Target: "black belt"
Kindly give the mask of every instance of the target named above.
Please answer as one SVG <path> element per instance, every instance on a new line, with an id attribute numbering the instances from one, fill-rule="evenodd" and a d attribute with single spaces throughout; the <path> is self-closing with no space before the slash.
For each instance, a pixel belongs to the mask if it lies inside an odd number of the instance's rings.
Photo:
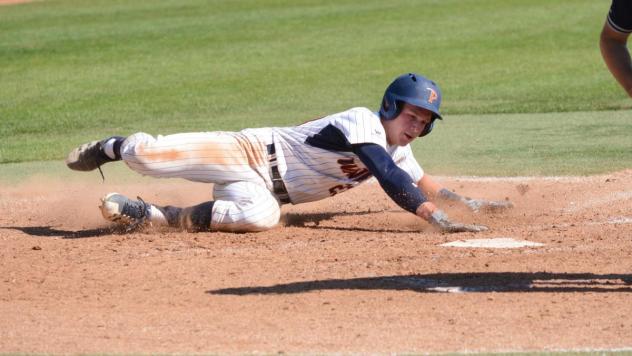
<path id="1" fill-rule="evenodd" d="M 278 165 L 274 143 L 267 146 L 271 175 L 272 182 L 273 188 L 273 192 L 279 199 L 281 203 L 286 204 L 291 203 L 291 201 L 286 187 L 279 172 Z"/>

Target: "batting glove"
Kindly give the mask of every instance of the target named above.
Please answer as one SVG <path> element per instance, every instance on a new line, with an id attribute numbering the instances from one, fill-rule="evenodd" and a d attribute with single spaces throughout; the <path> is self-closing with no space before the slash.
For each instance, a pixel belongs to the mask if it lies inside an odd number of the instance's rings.
<path id="1" fill-rule="evenodd" d="M 480 225 L 468 224 L 456 223 L 449 221 L 447 214 L 440 210 L 435 210 L 435 212 L 431 215 L 430 222 L 433 225 L 437 227 L 443 232 L 451 233 L 466 232 L 480 232 L 488 230 L 488 226 Z"/>
<path id="2" fill-rule="evenodd" d="M 462 201 L 468 208 L 474 212 L 478 212 L 482 210 L 492 212 L 498 212 L 513 208 L 513 204 L 509 201 L 490 201 L 479 199 L 463 198 Z"/>

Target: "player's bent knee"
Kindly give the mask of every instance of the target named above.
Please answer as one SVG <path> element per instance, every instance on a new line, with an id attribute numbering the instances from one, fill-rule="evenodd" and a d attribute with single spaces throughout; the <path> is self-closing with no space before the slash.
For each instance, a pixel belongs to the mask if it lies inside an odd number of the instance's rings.
<path id="1" fill-rule="evenodd" d="M 269 230 L 273 228 L 278 224 L 280 217 L 280 211 L 275 214 L 268 215 L 264 217 L 260 216 L 255 216 L 243 217 L 239 220 L 231 224 L 220 226 L 220 228 L 224 228 L 229 231 L 238 232 L 260 232 Z"/>
<path id="2" fill-rule="evenodd" d="M 277 206 L 262 212 L 253 213 L 252 209 L 231 209 L 228 211 L 220 212 L 221 209 L 214 209 L 213 220 L 211 223 L 211 230 L 231 232 L 258 232 L 270 230 L 276 226 L 280 219 L 280 210 Z"/>
<path id="3" fill-rule="evenodd" d="M 280 217 L 280 206 L 278 201 L 266 187 L 261 185 L 249 182 L 236 182 L 225 185 L 215 185 L 214 190 L 214 197 L 216 198 L 211 225 L 212 229 L 221 231 L 242 232 L 256 232 L 269 230 L 273 228 L 278 224 Z"/>
<path id="4" fill-rule="evenodd" d="M 257 232 L 270 230 L 271 229 L 275 227 L 279 223 L 280 217 L 280 211 L 277 211 L 276 214 L 271 215 L 264 219 L 260 219 L 251 222 L 251 226 L 255 229 L 251 231 L 257 231 Z"/>

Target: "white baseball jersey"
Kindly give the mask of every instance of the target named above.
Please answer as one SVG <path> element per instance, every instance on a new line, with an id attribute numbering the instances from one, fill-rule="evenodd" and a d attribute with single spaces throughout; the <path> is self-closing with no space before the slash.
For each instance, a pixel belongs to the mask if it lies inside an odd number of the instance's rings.
<path id="1" fill-rule="evenodd" d="M 384 147 L 398 166 L 408 173 L 415 183 L 423 177 L 423 171 L 413 156 L 409 145 L 402 147 L 387 145 L 385 132 L 378 116 L 367 108 L 355 108 L 294 127 L 247 129 L 238 132 L 212 132 L 188 133 L 154 137 L 144 133 L 137 133 L 127 138 L 121 147 L 121 156 L 128 166 L 139 173 L 156 177 L 175 177 L 202 182 L 215 183 L 211 228 L 226 231 L 258 231 L 271 228 L 278 222 L 280 215 L 280 197 L 274 194 L 272 175 L 274 165 L 283 181 L 291 202 L 295 204 L 319 200 L 349 189 L 372 177 L 368 170 L 351 150 L 352 144 L 373 143 Z M 270 145 L 274 145 L 275 161 L 270 154 Z"/>
<path id="2" fill-rule="evenodd" d="M 369 171 L 351 149 L 352 144 L 372 143 L 383 147 L 391 156 L 397 165 L 410 175 L 415 184 L 423 177 L 423 171 L 415 159 L 409 144 L 403 147 L 387 145 L 386 134 L 378 115 L 366 108 L 354 108 L 349 110 L 312 121 L 296 127 L 273 128 L 274 141 L 277 148 L 280 172 L 291 199 L 294 204 L 319 200 L 352 188 L 371 177 Z"/>

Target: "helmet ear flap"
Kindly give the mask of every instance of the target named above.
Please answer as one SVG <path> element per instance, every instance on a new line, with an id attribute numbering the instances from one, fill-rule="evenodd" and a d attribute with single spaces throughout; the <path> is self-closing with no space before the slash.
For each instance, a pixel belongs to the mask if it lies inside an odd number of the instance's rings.
<path id="1" fill-rule="evenodd" d="M 391 120 L 395 118 L 400 112 L 403 105 L 393 98 L 389 93 L 384 96 L 380 110 L 381 117 L 386 120 Z"/>
<path id="2" fill-rule="evenodd" d="M 420 133 L 419 137 L 422 137 L 430 133 L 432 130 L 433 129 L 436 118 L 437 117 L 433 117 L 431 121 L 427 124 L 425 125 L 424 130 Z"/>
<path id="3" fill-rule="evenodd" d="M 382 103 L 382 109 L 385 113 L 389 111 L 391 106 L 386 96 L 384 96 Z"/>

